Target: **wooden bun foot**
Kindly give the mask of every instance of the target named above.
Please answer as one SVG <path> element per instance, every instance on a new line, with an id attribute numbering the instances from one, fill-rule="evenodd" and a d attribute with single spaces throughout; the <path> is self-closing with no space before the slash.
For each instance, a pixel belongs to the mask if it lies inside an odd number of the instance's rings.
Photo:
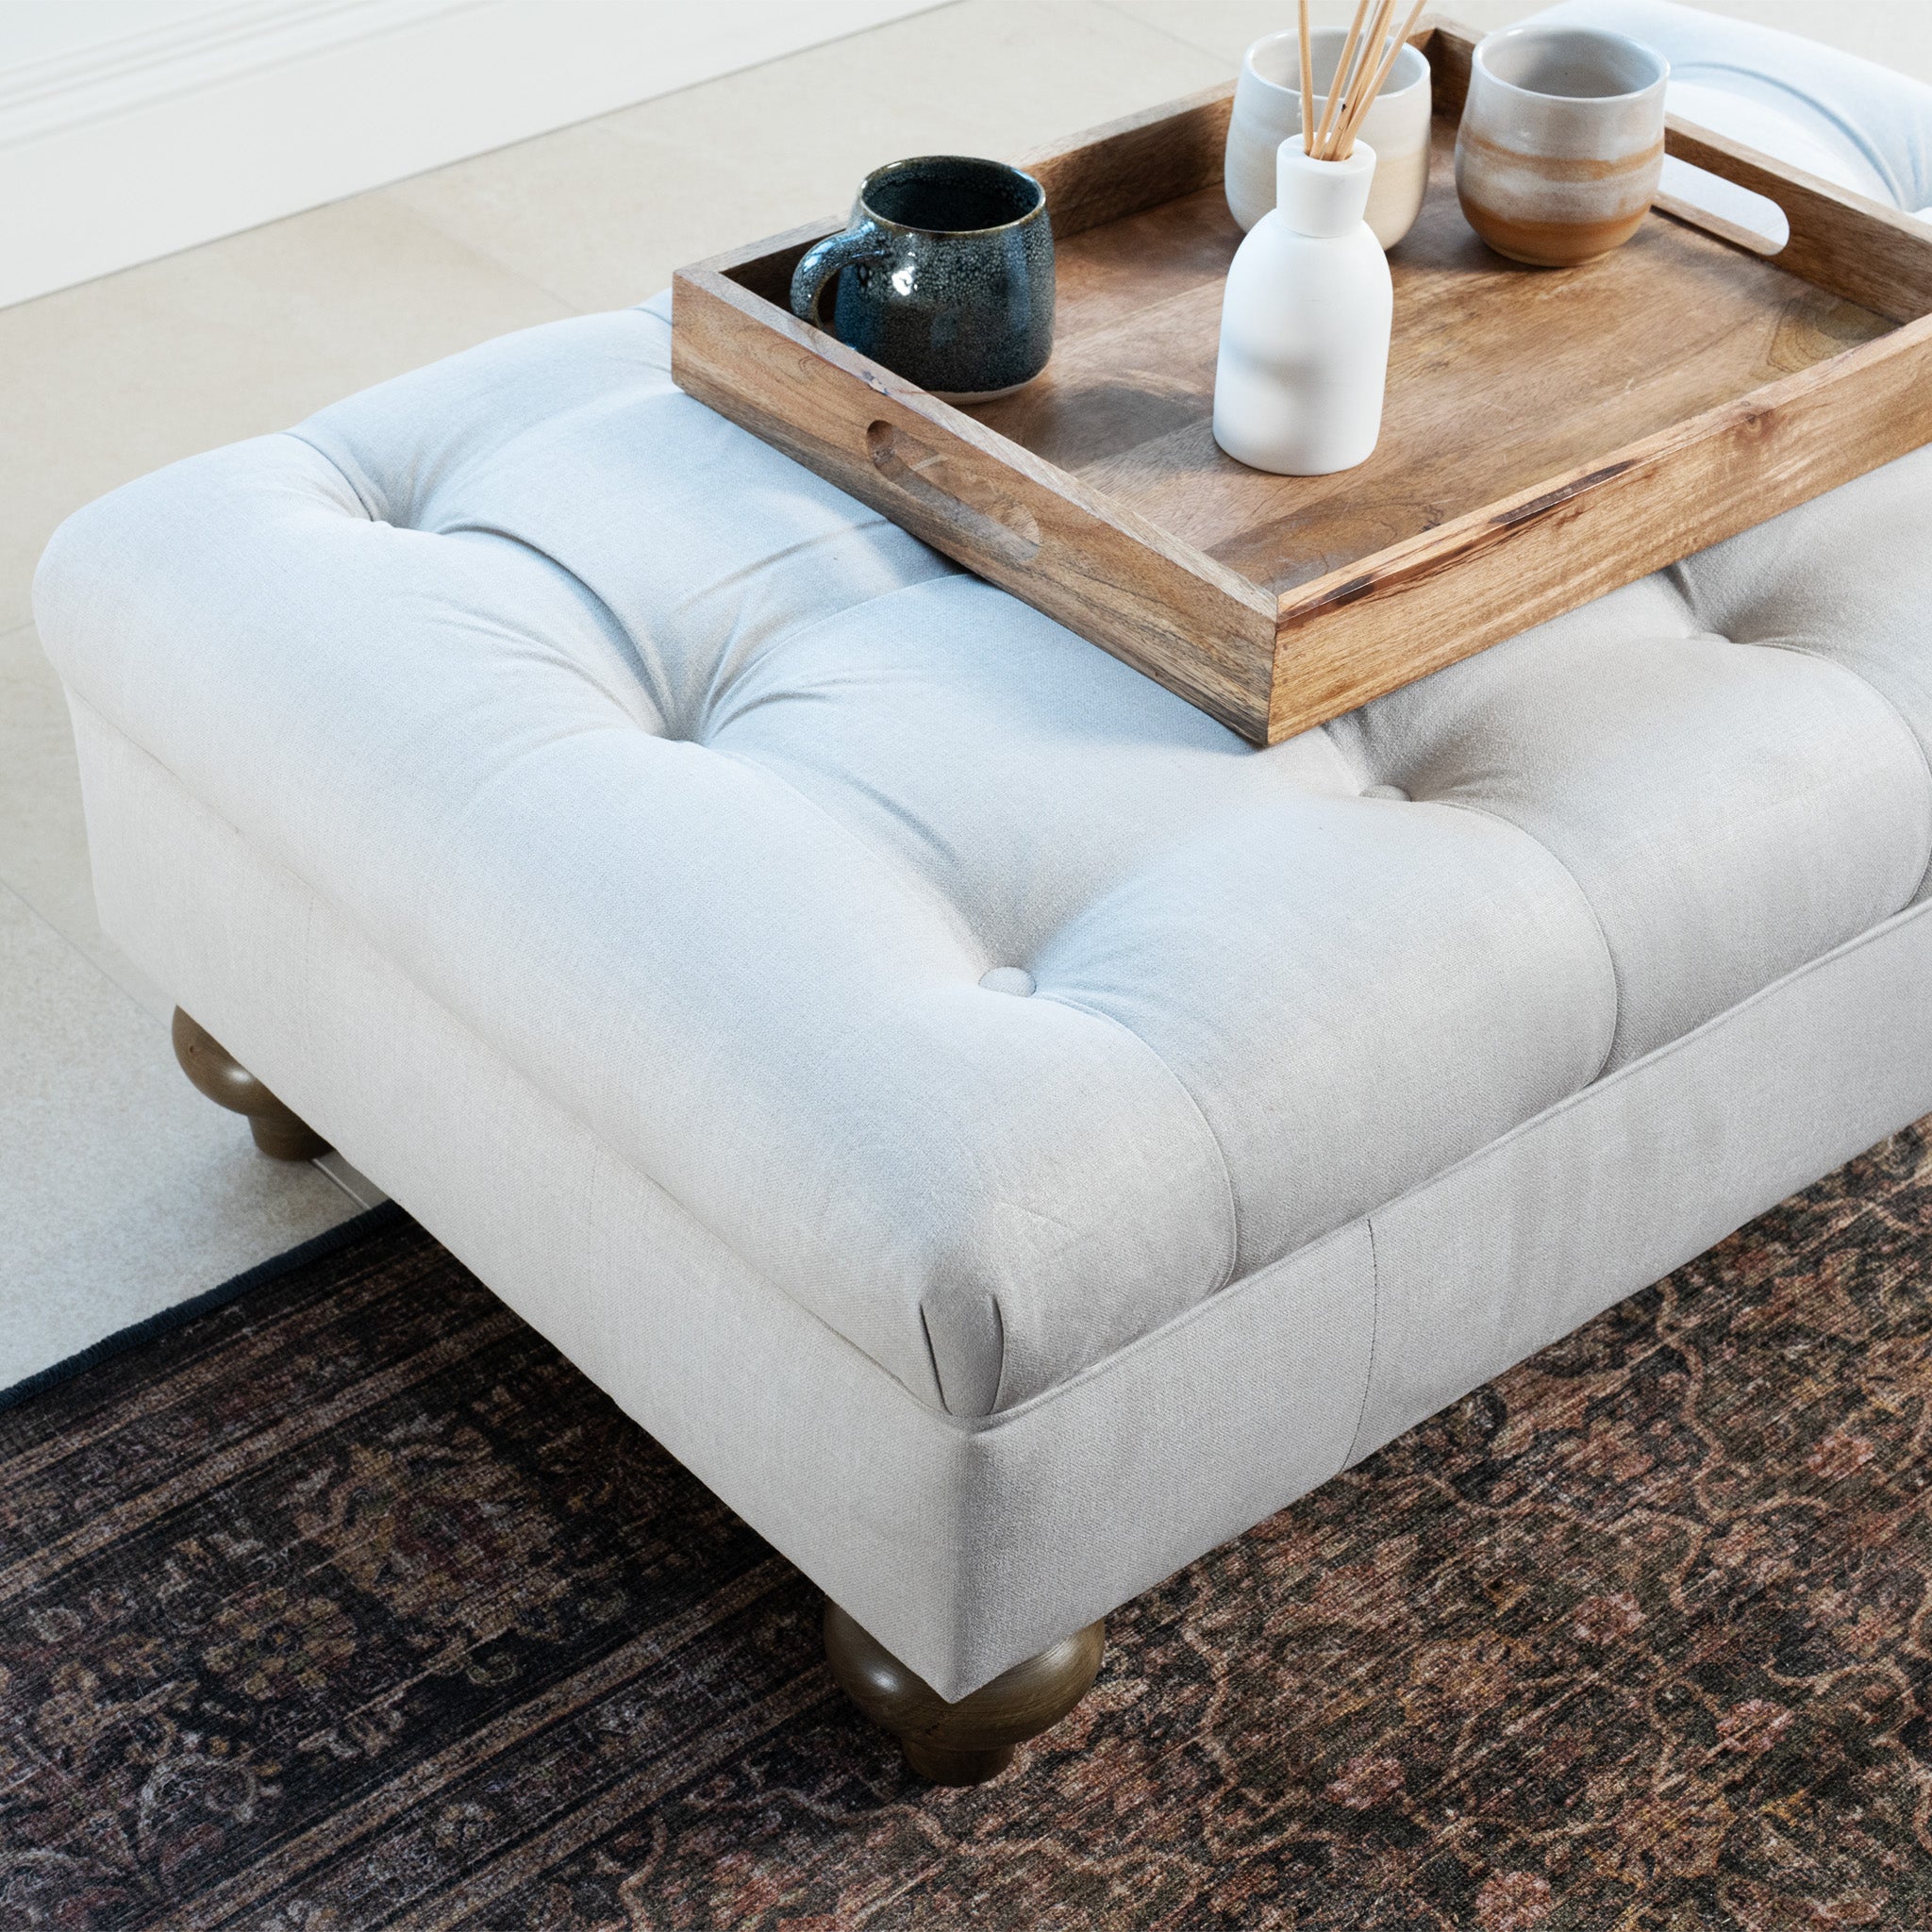
<path id="1" fill-rule="evenodd" d="M 185 1011 L 177 1008 L 173 1015 L 173 1042 L 178 1062 L 195 1088 L 213 1102 L 248 1119 L 257 1148 L 270 1157 L 286 1161 L 309 1160 L 328 1151 L 328 1144 L 244 1068 Z"/>
<path id="2" fill-rule="evenodd" d="M 1012 1744 L 983 1750 L 951 1749 L 927 1743 L 909 1736 L 899 1739 L 904 1757 L 912 1770 L 927 1780 L 940 1785 L 961 1787 L 986 1782 L 1010 1767 L 1016 1747 Z"/>
<path id="3" fill-rule="evenodd" d="M 824 1623 L 826 1654 L 836 1679 L 867 1716 L 897 1739 L 911 1768 L 924 1778 L 943 1785 L 974 1785 L 996 1776 L 1010 1764 L 1016 1744 L 1050 1729 L 1076 1705 L 1092 1685 L 1104 1654 L 1105 1622 L 1097 1622 L 1029 1657 L 962 1700 L 950 1704 L 887 1651 L 847 1613 L 827 1599 Z"/>

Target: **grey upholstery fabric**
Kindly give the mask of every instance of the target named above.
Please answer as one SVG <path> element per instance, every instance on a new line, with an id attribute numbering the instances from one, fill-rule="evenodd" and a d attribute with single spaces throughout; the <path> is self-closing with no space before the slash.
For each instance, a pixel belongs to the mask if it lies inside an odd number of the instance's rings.
<path id="1" fill-rule="evenodd" d="M 54 541 L 38 585 L 42 634 L 74 691 L 689 1218 L 934 1408 L 968 1418 L 1009 1411 L 1392 1199 L 1906 907 L 1932 860 L 1932 784 L 1919 741 L 1932 457 L 1915 456 L 1826 501 L 1270 752 L 1256 752 L 1167 692 L 931 553 L 672 388 L 662 311 L 564 323 L 493 343 L 336 406 L 301 429 L 181 463 L 80 513 Z"/>
<path id="2" fill-rule="evenodd" d="M 1721 588 L 1740 568 L 1723 545 L 1675 573 L 1641 583 L 1351 714 L 1329 728 L 1356 763 L 1421 800 L 1459 806 L 1510 824 L 1561 861 L 1593 911 L 1616 980 L 1616 1029 L 1604 1064 L 1615 1067 L 1671 1041 L 1910 902 L 1932 852 L 1932 794 L 1921 745 L 1881 689 L 1845 666 L 1867 631 L 1857 610 L 1833 615 L 1812 652 L 1760 647 L 1790 641 L 1785 633 L 1739 637 L 1712 618 L 1742 619 Z M 1753 538 L 1752 594 L 1794 616 L 1793 592 L 1831 547 L 1809 527 L 1826 520 L 1843 531 L 1849 516 L 1815 506 Z M 1932 519 L 1932 505 L 1891 478 L 1866 480 L 1877 521 L 1859 541 L 1866 545 Z M 1881 639 L 1910 631 L 1894 601 L 1870 627 Z"/>

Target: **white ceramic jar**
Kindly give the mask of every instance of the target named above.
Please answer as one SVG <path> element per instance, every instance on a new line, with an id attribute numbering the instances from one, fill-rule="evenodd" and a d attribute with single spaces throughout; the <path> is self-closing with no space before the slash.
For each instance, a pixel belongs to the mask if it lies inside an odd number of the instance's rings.
<path id="1" fill-rule="evenodd" d="M 1283 141 L 1301 137 L 1299 34 L 1291 30 L 1258 39 L 1244 55 L 1236 90 L 1224 156 L 1224 187 L 1230 209 L 1244 231 L 1275 205 L 1277 152 Z M 1424 200 L 1429 170 L 1432 104 L 1430 69 L 1424 56 L 1411 44 L 1403 48 L 1358 132 L 1379 157 L 1365 218 L 1384 247 L 1392 247 L 1412 226 Z M 1319 124 L 1345 36 L 1343 28 L 1317 28 L 1310 38 L 1316 117 Z"/>
<path id="2" fill-rule="evenodd" d="M 1225 284 L 1214 396 L 1213 435 L 1224 452 L 1251 467 L 1284 475 L 1324 475 L 1366 460 L 1378 441 L 1391 342 L 1393 286 L 1385 253 L 1363 218 L 1376 167 L 1375 150 L 1358 139 L 1350 159 L 1330 162 L 1309 159 L 1298 141 L 1282 142 L 1277 155 L 1277 206 L 1258 220 L 1234 257 Z"/>

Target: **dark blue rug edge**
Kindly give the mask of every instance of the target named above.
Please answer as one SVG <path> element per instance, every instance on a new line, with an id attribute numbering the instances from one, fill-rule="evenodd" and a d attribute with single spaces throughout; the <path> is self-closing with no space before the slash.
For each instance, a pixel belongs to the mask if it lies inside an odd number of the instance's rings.
<path id="1" fill-rule="evenodd" d="M 188 1300 L 140 1320 L 0 1391 L 0 1411 L 8 1410 L 94 1366 L 168 1333 L 300 1267 L 327 1257 L 383 1228 L 408 1219 L 402 1208 L 392 1201 L 363 1211 Z"/>

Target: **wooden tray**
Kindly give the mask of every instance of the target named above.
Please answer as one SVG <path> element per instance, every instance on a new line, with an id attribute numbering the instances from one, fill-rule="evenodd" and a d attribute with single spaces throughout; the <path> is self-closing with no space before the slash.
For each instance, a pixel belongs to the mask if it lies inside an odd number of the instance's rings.
<path id="1" fill-rule="evenodd" d="M 1704 547 L 1932 440 L 1932 228 L 1673 118 L 1668 152 L 1777 202 L 1791 232 L 1774 264 L 1742 230 L 1665 200 L 1623 250 L 1574 272 L 1521 270 L 1488 252 L 1459 215 L 1450 160 L 1474 34 L 1433 19 L 1415 37 L 1432 65 L 1437 136 L 1428 197 L 1415 230 L 1394 250 L 1395 327 L 1383 439 L 1368 464 L 1332 478 L 1280 478 L 1244 468 L 1220 453 L 1209 431 L 1222 282 L 1240 238 L 1220 186 L 1232 85 L 1105 127 L 1024 162 L 1046 186 L 1058 241 L 1058 347 L 1045 375 L 1018 394 L 966 410 L 941 402 L 791 316 L 785 298 L 796 258 L 837 223 L 822 223 L 681 271 L 675 280 L 673 375 L 681 386 L 964 564 L 1038 607 L 1258 742 L 1277 741 Z"/>

